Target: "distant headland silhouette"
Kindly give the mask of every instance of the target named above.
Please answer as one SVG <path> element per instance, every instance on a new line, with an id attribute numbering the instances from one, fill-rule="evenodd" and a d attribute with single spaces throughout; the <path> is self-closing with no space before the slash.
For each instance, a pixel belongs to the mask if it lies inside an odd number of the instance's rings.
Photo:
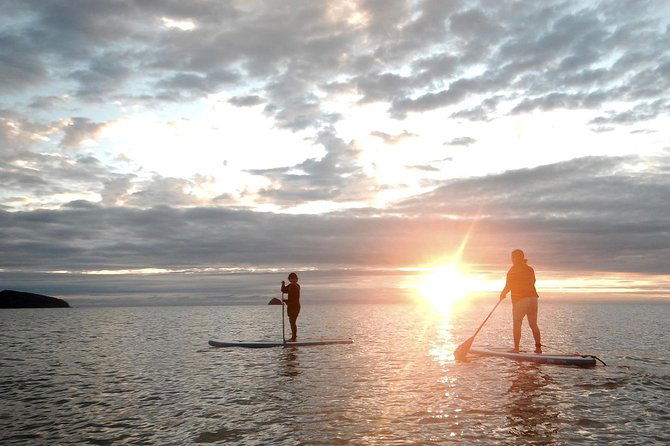
<path id="1" fill-rule="evenodd" d="M 0 292 L 0 308 L 70 308 L 70 305 L 64 300 L 48 296 L 33 293 L 10 290 L 4 290 Z"/>

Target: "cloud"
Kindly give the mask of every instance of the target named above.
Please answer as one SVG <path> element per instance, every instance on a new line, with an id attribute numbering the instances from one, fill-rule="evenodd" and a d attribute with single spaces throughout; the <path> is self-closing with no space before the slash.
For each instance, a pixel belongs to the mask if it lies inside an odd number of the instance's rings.
<path id="1" fill-rule="evenodd" d="M 127 197 L 129 191 L 132 187 L 132 181 L 133 175 L 124 175 L 122 176 L 117 176 L 108 178 L 102 181 L 103 186 L 100 193 L 102 205 L 111 206 L 123 205 L 123 199 Z"/>
<path id="2" fill-rule="evenodd" d="M 0 193 L 0 201 L 5 207 L 32 208 L 43 206 L 49 207 L 60 204 L 64 197 L 81 197 L 90 200 L 97 200 L 99 196 L 104 205 L 122 205 L 130 190 L 141 193 L 143 186 L 153 190 L 148 184 L 134 174 L 116 172 L 115 168 L 104 163 L 91 152 L 81 150 L 87 141 L 97 139 L 108 122 L 97 123 L 85 118 L 77 117 L 46 124 L 33 121 L 20 114 L 0 110 L 0 177 L 3 183 L 3 189 Z M 68 150 L 57 151 L 46 143 L 54 136 L 63 133 L 59 146 Z M 133 205 L 145 205 L 138 196 L 133 198 Z M 164 199 L 167 203 L 176 204 L 178 199 Z M 202 201 L 194 201 L 190 204 L 200 204 Z"/>
<path id="3" fill-rule="evenodd" d="M 147 209 L 117 208 L 92 208 L 79 207 L 53 211 L 37 211 L 30 213 L 0 213 L 0 220 L 5 231 L 13 237 L 3 237 L 0 243 L 4 252 L 13 252 L 11 259 L 5 256 L 1 267 L 50 269 L 70 269 L 130 266 L 135 265 L 155 265 L 273 264 L 292 262 L 303 264 L 316 261 L 335 264 L 347 259 L 369 262 L 357 243 L 364 241 L 371 254 L 390 251 L 384 246 L 390 246 L 392 239 L 403 232 L 402 226 L 390 221 L 380 223 L 391 233 L 372 239 L 368 235 L 382 227 L 369 220 L 358 223 L 347 217 L 293 216 L 209 208 L 192 208 L 180 210 L 164 207 Z M 348 237 L 338 239 L 334 234 L 341 234 L 345 226 Z M 382 238 L 389 239 L 389 245 L 378 245 Z M 398 250 L 397 245 L 391 252 Z"/>
<path id="4" fill-rule="evenodd" d="M 32 45 L 23 38 L 0 29 L 0 68 L 0 91 L 14 92 L 18 90 L 22 90 L 48 81 L 48 71 L 46 62 L 32 51 Z"/>
<path id="5" fill-rule="evenodd" d="M 451 114 L 451 118 L 459 119 L 460 118 L 467 119 L 473 121 L 491 121 L 495 116 L 497 107 L 505 98 L 501 95 L 495 95 L 484 100 L 478 105 L 473 107 L 460 110 Z"/>
<path id="6" fill-rule="evenodd" d="M 562 108 L 595 108 L 626 99 L 632 107 L 648 105 L 663 97 L 668 88 L 669 54 L 666 44 L 669 30 L 664 26 L 653 2 L 640 2 L 633 8 L 624 0 L 597 6 L 578 1 L 550 1 L 530 5 L 520 10 L 515 2 L 439 1 L 354 2 L 346 5 L 306 2 L 283 6 L 256 4 L 251 8 L 224 2 L 200 2 L 197 7 L 174 1 L 100 3 L 83 7 L 76 2 L 46 2 L 28 0 L 12 3 L 10 18 L 16 26 L 5 28 L 2 37 L 5 63 L 4 88 L 25 88 L 56 80 L 74 80 L 78 85 L 72 93 L 84 101 L 101 101 L 112 96 L 147 100 L 189 101 L 224 88 L 243 91 L 251 84 L 268 102 L 267 112 L 281 126 L 292 129 L 319 128 L 340 119 L 322 104 L 322 93 L 329 84 L 360 92 L 362 102 L 388 101 L 392 115 L 401 119 L 409 113 L 465 104 L 464 100 L 478 96 L 482 102 L 505 91 L 521 97 L 513 113 Z M 460 108 L 456 116 L 487 120 L 498 108 Z M 164 22 L 194 24 L 188 32 L 164 26 Z M 47 65 L 55 67 L 53 73 L 47 73 Z M 667 105 L 657 111 L 667 113 Z M 67 66 L 78 66 L 68 73 Z"/>
<path id="7" fill-rule="evenodd" d="M 396 144 L 400 142 L 405 139 L 417 137 L 417 134 L 411 133 L 405 130 L 399 134 L 393 135 L 379 131 L 374 131 L 369 134 L 373 136 L 377 137 L 383 140 L 387 144 Z"/>
<path id="8" fill-rule="evenodd" d="M 272 181 L 272 186 L 259 191 L 259 197 L 284 205 L 307 201 L 330 200 L 338 202 L 364 200 L 370 198 L 376 190 L 376 184 L 374 180 L 366 175 L 358 159 L 360 151 L 353 141 L 348 143 L 337 137 L 333 130 L 329 129 L 319 133 L 314 143 L 323 146 L 326 150 L 326 155 L 319 159 L 309 159 L 295 166 L 266 169 L 252 169 L 247 172 L 263 176 Z"/>
<path id="9" fill-rule="evenodd" d="M 657 100 L 651 103 L 646 103 L 640 104 L 629 110 L 622 112 L 610 112 L 605 116 L 601 116 L 593 119 L 588 123 L 600 126 L 617 124 L 622 125 L 629 125 L 652 119 L 667 111 L 669 102 L 666 100 Z"/>
<path id="10" fill-rule="evenodd" d="M 247 95 L 245 96 L 235 96 L 229 99 L 229 102 L 234 105 L 240 107 L 245 107 L 258 105 L 264 102 L 263 98 L 257 95 Z"/>
<path id="11" fill-rule="evenodd" d="M 440 171 L 440 169 L 436 167 L 429 165 L 407 165 L 406 168 L 413 170 L 417 170 L 427 172 L 435 172 Z"/>
<path id="12" fill-rule="evenodd" d="M 305 2 L 279 5 L 201 1 L 196 6 L 177 1 L 151 2 L 78 2 L 26 0 L 9 2 L 6 25 L 0 30 L 1 86 L 6 91 L 23 91 L 30 108 L 43 110 L 60 105 L 59 98 L 68 97 L 68 105 L 76 109 L 94 104 L 116 104 L 120 107 L 166 107 L 223 93 L 233 105 L 243 107 L 264 104 L 263 111 L 277 127 L 319 138 L 325 132 L 342 139 L 333 129 L 347 115 L 331 105 L 344 98 L 360 105 L 379 102 L 387 105 L 389 115 L 394 118 L 445 108 L 450 118 L 486 121 L 504 116 L 562 109 L 585 110 L 592 114 L 584 119 L 595 132 L 665 116 L 670 109 L 666 96 L 670 86 L 670 54 L 667 43 L 670 31 L 653 2 L 637 2 L 634 7 L 622 0 L 596 6 L 588 2 L 560 0 L 534 3 L 521 8 L 513 1 L 364 1 L 343 3 Z M 267 199 L 292 197 L 296 200 L 365 197 L 377 186 L 351 163 L 338 144 L 324 144 L 334 154 L 263 175 L 273 183 L 259 195 Z M 66 130 L 60 146 L 74 149 L 100 133 L 103 119 L 88 108 Z M 391 145 L 411 135 L 408 131 L 395 135 L 377 131 L 372 133 Z M 345 162 L 336 174 L 333 159 Z"/>
<path id="13" fill-rule="evenodd" d="M 73 117 L 65 122 L 63 127 L 64 135 L 59 144 L 61 147 L 70 149 L 82 147 L 87 141 L 95 140 L 109 123 L 108 122 L 96 123 L 87 118 L 81 117 Z"/>
<path id="14" fill-rule="evenodd" d="M 462 118 L 467 119 L 473 121 L 489 121 L 492 119 L 488 110 L 480 106 L 475 107 L 461 110 L 452 114 L 451 117 L 454 118 Z"/>
<path id="15" fill-rule="evenodd" d="M 163 268 L 244 265 L 412 265 L 428 262 L 455 251 L 468 231 L 472 231 L 464 256 L 467 262 L 504 266 L 511 248 L 522 247 L 542 270 L 593 271 L 630 271 L 665 274 L 670 266 L 670 246 L 667 223 L 670 212 L 665 200 L 670 192 L 670 154 L 654 157 L 589 157 L 527 169 L 521 169 L 488 176 L 445 181 L 433 191 L 401 202 L 386 209 L 361 209 L 321 215 L 287 215 L 221 208 L 156 206 L 147 208 L 110 207 L 79 201 L 57 210 L 14 212 L 0 211 L 0 249 L 7 254 L 0 259 L 0 268 L 28 270 Z M 148 190 L 168 190 L 185 186 L 181 183 L 159 178 Z"/>
<path id="16" fill-rule="evenodd" d="M 6 236 L 0 240 L 0 248 L 11 255 L 0 260 L 0 268 L 30 270 L 87 270 L 91 269 L 162 268 L 243 265 L 383 265 L 412 264 L 457 247 L 466 225 L 460 222 L 408 219 L 396 217 L 375 218 L 345 214 L 323 215 L 286 215 L 217 208 L 185 208 L 156 207 L 145 209 L 99 207 L 79 203 L 59 210 L 8 213 L 0 210 L 0 221 Z M 432 234 L 427 232 L 441 225 L 447 231 Z"/>
<path id="17" fill-rule="evenodd" d="M 288 206 L 327 199 L 341 203 L 367 200 L 383 189 L 367 174 L 360 161 L 361 147 L 335 130 L 347 114 L 333 104 L 349 101 L 363 108 L 377 102 L 399 121 L 411 114 L 439 110 L 448 118 L 486 121 L 504 116 L 565 109 L 583 111 L 584 123 L 598 133 L 667 116 L 670 64 L 669 29 L 655 2 L 619 0 L 596 4 L 577 1 L 530 2 L 522 8 L 514 1 L 392 1 L 265 3 L 203 1 L 196 4 L 181 1 L 99 2 L 23 0 L 7 2 L 5 23 L 0 30 L 0 88 L 11 94 L 4 101 L 25 104 L 32 117 L 18 113 L 24 105 L 0 112 L 0 174 L 3 180 L 2 203 L 32 203 L 52 207 L 63 200 L 99 200 L 102 206 L 123 206 L 128 215 L 148 215 L 150 207 L 164 205 L 180 216 L 181 208 L 212 204 L 199 193 L 208 180 L 129 172 L 105 164 L 105 155 L 82 153 L 87 141 L 98 139 L 113 114 L 154 106 L 158 114 L 186 101 L 197 102 L 219 93 L 237 107 L 260 105 L 276 127 L 304 133 L 326 152 L 322 157 L 270 169 L 247 169 L 269 183 L 257 193 L 258 201 Z M 667 192 L 657 172 L 636 173 L 623 169 L 624 160 L 583 159 L 572 164 L 509 172 L 504 175 L 443 183 L 432 193 L 398 205 L 394 212 L 471 216 L 477 210 L 468 204 L 488 195 L 491 215 L 511 220 L 521 215 L 541 226 L 543 211 L 557 224 L 576 215 L 597 219 L 592 214 L 605 205 L 629 215 L 602 185 L 607 184 L 628 200 L 627 190 L 637 190 L 662 208 L 652 194 Z M 414 135 L 406 131 L 394 135 L 378 131 L 370 133 L 391 145 Z M 83 110 L 73 118 L 61 115 L 62 97 L 71 108 Z M 550 186 L 565 195 L 553 194 L 535 176 L 551 178 Z M 233 196 L 220 193 L 218 204 L 235 205 Z M 474 144 L 474 138 L 462 137 L 448 142 L 455 145 Z M 164 24 L 193 23 L 188 32 Z M 409 169 L 431 171 L 433 166 L 410 164 Z M 586 179 L 577 179 L 569 169 L 582 173 Z M 639 210 L 642 204 L 624 201 Z M 605 197 L 600 206 L 594 198 Z"/>
<path id="18" fill-rule="evenodd" d="M 239 80 L 240 76 L 238 72 L 226 70 L 210 71 L 205 75 L 194 73 L 179 73 L 167 78 L 162 79 L 156 83 L 156 87 L 163 90 L 159 95 L 164 98 L 181 98 L 182 100 L 198 98 L 205 94 L 216 92 L 224 85 L 228 84 L 232 84 Z"/>
<path id="19" fill-rule="evenodd" d="M 55 126 L 33 121 L 18 113 L 13 111 L 0 109 L 0 148 L 0 160 L 9 161 L 13 161 L 17 156 L 26 152 L 39 141 L 47 137 L 59 129 Z"/>
<path id="20" fill-rule="evenodd" d="M 0 196 L 0 201 L 7 206 L 16 206 L 20 209 L 33 209 L 37 207 L 51 207 L 59 204 L 63 199 L 58 197 L 85 197 L 90 200 L 97 200 L 103 184 L 112 181 L 122 175 L 114 172 L 93 157 L 87 156 L 72 157 L 46 154 L 32 154 L 27 153 L 19 154 L 14 162 L 0 162 L 0 177 L 3 182 L 3 190 Z M 20 200 L 15 199 L 20 196 Z"/>
<path id="21" fill-rule="evenodd" d="M 597 232 L 599 226 L 605 227 L 616 224 L 627 225 L 651 221 L 660 222 L 668 216 L 668 208 L 662 204 L 663 197 L 670 188 L 670 183 L 663 173 L 670 161 L 668 156 L 645 158 L 630 157 L 588 157 L 527 169 L 512 170 L 501 174 L 448 181 L 430 193 L 412 198 L 398 205 L 397 210 L 406 213 L 472 215 L 479 213 L 497 218 L 514 220 L 537 219 L 539 229 L 541 220 L 557 225 L 576 226 L 593 224 L 591 230 Z"/>
<path id="22" fill-rule="evenodd" d="M 363 96 L 358 102 L 362 104 L 380 101 L 389 101 L 398 96 L 403 96 L 411 91 L 413 81 L 411 77 L 402 76 L 392 73 L 384 72 L 386 73 L 372 73 L 356 77 L 352 82 L 359 93 Z"/>
<path id="23" fill-rule="evenodd" d="M 573 8 L 578 2 L 555 3 L 546 7 L 532 8 L 522 11 L 512 9 L 508 3 L 500 2 L 497 7 L 476 11 L 470 10 L 468 14 L 496 24 L 491 30 L 490 36 L 504 36 L 498 45 L 492 37 L 476 34 L 468 41 L 467 46 L 478 48 L 471 53 L 450 52 L 432 58 L 446 62 L 434 67 L 444 71 L 448 81 L 446 88 L 433 88 L 419 95 L 396 94 L 391 109 L 393 115 L 401 118 L 409 112 L 419 112 L 457 104 L 471 97 L 482 96 L 487 100 L 502 91 L 513 92 L 524 98 L 513 108 L 512 113 L 526 113 L 536 109 L 578 108 L 593 109 L 624 98 L 635 106 L 645 107 L 663 96 L 661 92 L 668 84 L 667 72 L 668 50 L 662 42 L 668 32 L 649 19 L 645 11 L 651 4 L 638 4 L 642 7 L 635 14 L 624 17 L 618 13 L 626 2 L 615 2 L 605 9 Z M 484 65 L 486 73 L 467 77 L 462 74 L 470 60 L 466 55 L 477 54 L 472 60 Z M 455 117 L 486 119 L 485 109 L 476 107 L 456 113 Z M 451 16 L 452 25 L 460 23 L 457 18 L 464 13 L 457 12 Z M 387 97 L 393 96 L 394 92 L 388 91 Z M 612 62 L 612 54 L 618 57 Z"/>
<path id="24" fill-rule="evenodd" d="M 468 146 L 472 144 L 476 143 L 476 139 L 469 137 L 458 137 L 444 143 L 444 145 L 461 146 Z"/>
<path id="25" fill-rule="evenodd" d="M 132 62 L 129 61 L 130 55 L 114 51 L 110 51 L 92 60 L 87 67 L 73 71 L 67 77 L 78 82 L 78 87 L 74 93 L 75 96 L 85 101 L 92 102 L 103 102 L 110 94 L 120 90 L 133 75 Z"/>
<path id="26" fill-rule="evenodd" d="M 610 132 L 615 130 L 615 127 L 609 126 L 601 126 L 597 127 L 593 127 L 592 126 L 591 131 L 597 133 L 601 133 Z"/>
<path id="27" fill-rule="evenodd" d="M 106 191 L 116 192 L 115 202 L 121 202 L 127 206 L 134 206 L 146 208 L 156 206 L 171 206 L 175 207 L 184 206 L 193 206 L 205 204 L 207 201 L 197 197 L 194 191 L 201 184 L 208 181 L 207 177 L 193 180 L 178 178 L 164 177 L 156 175 L 149 181 L 134 185 L 140 190 L 124 194 L 124 186 L 128 190 L 128 183 L 114 184 L 113 182 L 110 187 L 106 187 Z M 110 189 L 116 186 L 116 190 Z"/>
<path id="28" fill-rule="evenodd" d="M 69 95 L 62 95 L 58 96 L 53 95 L 49 96 L 39 96 L 35 97 L 29 105 L 30 108 L 37 109 L 50 109 L 67 103 L 69 99 Z"/>

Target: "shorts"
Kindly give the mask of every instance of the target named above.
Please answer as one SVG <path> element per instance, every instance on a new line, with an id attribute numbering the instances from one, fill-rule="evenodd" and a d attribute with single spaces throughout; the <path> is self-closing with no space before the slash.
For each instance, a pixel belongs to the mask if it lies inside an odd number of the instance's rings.
<path id="1" fill-rule="evenodd" d="M 287 306 L 287 314 L 289 318 L 289 319 L 296 320 L 300 312 L 300 305 L 289 305 L 291 306 Z"/>
<path id="2" fill-rule="evenodd" d="M 537 322 L 538 304 L 538 297 L 525 297 L 517 300 L 513 302 L 512 308 L 513 314 L 513 319 L 515 323 L 521 323 L 527 315 L 529 323 Z"/>

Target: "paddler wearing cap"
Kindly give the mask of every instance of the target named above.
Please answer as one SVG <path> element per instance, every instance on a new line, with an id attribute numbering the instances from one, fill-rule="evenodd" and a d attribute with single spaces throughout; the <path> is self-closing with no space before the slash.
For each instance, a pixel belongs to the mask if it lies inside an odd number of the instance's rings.
<path id="1" fill-rule="evenodd" d="M 519 352 L 519 347 L 521 336 L 521 328 L 524 317 L 527 317 L 528 323 L 532 331 L 535 342 L 535 353 L 542 353 L 541 334 L 537 323 L 538 305 L 538 294 L 535 287 L 535 274 L 533 268 L 528 265 L 523 250 L 517 249 L 511 252 L 511 257 L 513 265 L 507 273 L 506 280 L 506 285 L 499 295 L 502 301 L 511 290 L 512 307 L 513 311 L 513 325 L 514 347 L 512 352 Z"/>

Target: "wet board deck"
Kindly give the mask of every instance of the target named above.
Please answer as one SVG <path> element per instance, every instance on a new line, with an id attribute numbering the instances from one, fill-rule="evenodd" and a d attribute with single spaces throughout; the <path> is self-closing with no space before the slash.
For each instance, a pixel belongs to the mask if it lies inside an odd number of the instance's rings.
<path id="1" fill-rule="evenodd" d="M 317 346 L 324 345 L 347 344 L 352 344 L 354 340 L 348 339 L 318 339 L 316 340 L 303 340 L 295 342 L 286 342 L 285 344 L 281 341 L 231 341 L 209 340 L 209 345 L 216 347 L 230 347 L 253 348 L 290 347 Z"/>
<path id="2" fill-rule="evenodd" d="M 472 347 L 469 352 L 475 355 L 494 357 L 499 357 L 522 361 L 530 361 L 539 363 L 560 364 L 565 365 L 588 366 L 596 366 L 596 359 L 589 357 L 584 357 L 577 355 L 538 354 L 529 352 L 512 353 L 504 349 L 490 348 Z"/>

